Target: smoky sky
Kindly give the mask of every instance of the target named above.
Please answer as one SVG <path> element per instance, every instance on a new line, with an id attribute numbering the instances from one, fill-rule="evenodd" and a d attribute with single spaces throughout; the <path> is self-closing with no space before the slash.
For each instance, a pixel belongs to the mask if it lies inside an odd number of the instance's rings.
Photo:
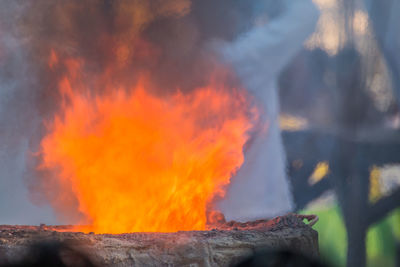
<path id="1" fill-rule="evenodd" d="M 40 141 L 45 132 L 44 121 L 49 120 L 59 108 L 61 98 L 57 88 L 58 80 L 66 73 L 66 68 L 62 65 L 50 71 L 48 64 L 51 51 L 55 51 L 60 59 L 78 58 L 84 62 L 82 74 L 89 82 L 93 94 L 101 93 L 108 88 L 119 85 L 128 87 L 137 81 L 139 74 L 146 73 L 150 74 L 154 83 L 152 89 L 156 94 L 167 94 L 178 89 L 185 92 L 205 84 L 207 77 L 219 63 L 208 44 L 214 40 L 232 41 L 241 33 L 247 31 L 253 26 L 255 19 L 267 9 L 270 17 L 279 12 L 279 5 L 267 8 L 272 1 L 221 0 L 129 1 L 58 1 L 40 0 L 36 1 L 0 1 L 0 204 L 0 223 L 17 224 L 60 223 L 74 222 L 74 218 L 56 218 L 41 191 L 46 190 L 53 194 L 57 194 L 57 188 L 52 188 L 45 184 L 47 174 L 36 170 L 40 159 L 38 155 Z M 112 65 L 109 83 L 91 82 L 91 78 L 100 76 Z M 239 83 L 233 75 L 227 78 L 227 82 Z"/>

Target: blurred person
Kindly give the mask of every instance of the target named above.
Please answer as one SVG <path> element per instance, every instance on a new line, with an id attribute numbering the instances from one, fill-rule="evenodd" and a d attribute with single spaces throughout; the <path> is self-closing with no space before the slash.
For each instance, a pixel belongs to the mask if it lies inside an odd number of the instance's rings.
<path id="1" fill-rule="evenodd" d="M 232 65 L 244 86 L 254 98 L 261 110 L 259 126 L 245 149 L 245 161 L 233 178 L 224 199 L 219 201 L 217 206 L 224 214 L 227 220 L 246 221 L 272 217 L 284 214 L 292 210 L 293 206 L 291 194 L 286 172 L 286 159 L 279 126 L 279 109 L 278 76 L 283 69 L 303 46 L 304 41 L 313 33 L 319 16 L 319 12 L 311 0 L 298 0 L 294 1 L 285 0 L 281 1 L 265 1 L 262 7 L 267 11 L 259 16 L 253 29 L 242 35 L 234 42 L 222 44 L 220 50 L 224 59 Z"/>

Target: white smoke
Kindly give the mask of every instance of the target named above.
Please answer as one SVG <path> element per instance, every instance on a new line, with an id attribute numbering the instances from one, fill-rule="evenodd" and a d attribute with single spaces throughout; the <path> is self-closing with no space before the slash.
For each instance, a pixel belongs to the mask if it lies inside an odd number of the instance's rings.
<path id="1" fill-rule="evenodd" d="M 253 96 L 262 108 L 261 120 L 265 127 L 261 127 L 254 137 L 245 153 L 245 161 L 238 173 L 233 177 L 225 198 L 217 205 L 224 214 L 227 220 L 233 220 L 244 221 L 271 217 L 285 213 L 291 210 L 293 206 L 291 197 L 290 188 L 285 172 L 286 166 L 284 149 L 280 132 L 278 119 L 279 111 L 279 104 L 277 80 L 279 74 L 282 69 L 302 47 L 303 43 L 314 30 L 319 16 L 319 12 L 311 0 L 282 1 L 285 10 L 277 17 L 267 22 L 263 25 L 258 25 L 250 31 L 244 34 L 232 43 L 224 44 L 220 50 L 225 60 L 232 64 L 244 85 Z"/>
<path id="2" fill-rule="evenodd" d="M 37 130 L 36 125 L 40 125 L 40 119 L 34 103 L 36 82 L 34 72 L 27 59 L 28 53 L 23 47 L 24 39 L 16 34 L 15 23 L 20 19 L 24 6 L 13 1 L 1 1 L 0 6 L 0 102 L 0 224 L 25 224 L 56 223 L 50 207 L 39 207 L 31 203 L 25 178 L 28 173 L 27 162 L 31 156 L 29 141 Z"/>

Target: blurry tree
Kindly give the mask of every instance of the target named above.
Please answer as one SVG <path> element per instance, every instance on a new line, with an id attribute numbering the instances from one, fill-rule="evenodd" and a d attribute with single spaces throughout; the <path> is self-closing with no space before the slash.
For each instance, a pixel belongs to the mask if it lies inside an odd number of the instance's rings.
<path id="1" fill-rule="evenodd" d="M 400 23 L 400 17 L 397 15 L 400 10 L 400 1 L 396 0 L 365 0 L 371 23 L 374 31 L 374 35 L 390 70 L 394 92 L 397 100 L 397 105 L 400 105 L 400 56 L 399 52 L 400 44 L 400 30 L 398 26 Z"/>
<path id="2" fill-rule="evenodd" d="M 383 127 L 387 114 L 376 109 L 371 98 L 367 92 L 368 65 L 375 65 L 374 61 L 366 61 L 356 48 L 353 19 L 355 6 L 355 0 L 341 0 L 343 12 L 343 19 L 341 23 L 346 40 L 345 44 L 334 57 L 328 57 L 319 51 L 313 53 L 309 51 L 310 56 L 299 55 L 294 64 L 299 66 L 290 66 L 286 74 L 284 71 L 280 84 L 284 91 L 291 87 L 297 91 L 295 84 L 299 80 L 297 87 L 304 92 L 307 107 L 313 103 L 312 96 L 319 90 L 325 91 L 330 101 L 324 102 L 331 117 L 325 117 L 329 122 L 319 129 L 310 129 L 294 132 L 284 132 L 283 136 L 288 156 L 289 170 L 294 192 L 294 198 L 298 208 L 302 208 L 308 203 L 329 189 L 334 189 L 343 214 L 348 239 L 347 266 L 366 266 L 366 234 L 369 227 L 382 219 L 390 212 L 400 205 L 400 188 L 395 189 L 389 196 L 385 196 L 374 203 L 369 202 L 370 182 L 370 171 L 372 167 L 393 163 L 400 163 L 399 153 L 400 149 L 400 131 Z M 394 94 L 396 98 L 397 113 L 400 100 L 400 57 L 397 53 L 400 49 L 399 19 L 400 1 L 392 0 L 366 0 L 374 37 L 383 56 L 390 74 Z M 321 161 L 329 162 L 330 172 L 327 177 L 313 184 L 309 184 L 309 178 L 316 166 Z M 326 73 L 333 77 L 334 82 L 325 81 Z M 296 70 L 301 70 L 300 74 L 303 79 L 296 79 Z M 312 111 L 307 111 L 313 116 Z"/>

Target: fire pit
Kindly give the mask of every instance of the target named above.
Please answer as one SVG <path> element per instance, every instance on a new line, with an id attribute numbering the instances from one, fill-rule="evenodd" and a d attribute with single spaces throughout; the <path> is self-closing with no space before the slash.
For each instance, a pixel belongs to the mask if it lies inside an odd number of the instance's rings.
<path id="1" fill-rule="evenodd" d="M 269 218 L 292 209 L 290 191 L 286 179 L 283 149 L 279 138 L 277 97 L 269 87 L 277 77 L 268 77 L 284 65 L 287 55 L 277 56 L 271 61 L 264 61 L 264 52 L 276 49 L 264 36 L 247 46 L 245 28 L 269 33 L 268 23 L 257 25 L 266 18 L 258 12 L 258 6 L 199 0 L 135 1 L 67 1 L 57 4 L 47 0 L 39 0 L 32 4 L 4 4 L 11 16 L 0 20 L 0 65 L 5 68 L 4 78 L 17 83 L 7 91 L 18 91 L 13 102 L 3 110 L 19 109 L 10 118 L 27 118 L 11 126 L 9 146 L 24 144 L 14 150 L 18 169 L 25 178 L 32 202 L 51 206 L 54 214 L 23 222 L 28 224 L 40 220 L 48 223 L 69 224 L 74 226 L 0 226 L 0 262 L 16 261 L 27 256 L 33 244 L 54 242 L 82 251 L 95 262 L 105 266 L 183 266 L 225 266 L 234 264 L 258 249 L 286 248 L 316 257 L 318 253 L 317 233 L 301 221 L 309 218 L 291 214 L 270 220 L 261 220 L 244 223 L 226 221 L 222 213 L 230 220 L 242 221 Z M 24 219 L 35 212 L 23 210 L 17 215 Z M 242 62 L 243 57 L 258 62 Z M 21 80 L 21 73 L 29 77 Z"/>
<path id="2" fill-rule="evenodd" d="M 314 258 L 318 256 L 318 233 L 303 222 L 301 217 L 291 214 L 270 220 L 260 221 L 243 224 L 228 223 L 224 229 L 218 228 L 207 231 L 182 231 L 171 233 L 138 233 L 116 234 L 87 234 L 79 232 L 67 232 L 70 226 L 12 226 L 6 225 L 0 226 L 0 263 L 17 260 L 23 256 L 29 246 L 37 242 L 55 241 L 64 242 L 85 253 L 95 262 L 103 266 L 229 266 L 236 263 L 260 249 L 280 249 L 285 248 L 308 255 Z"/>

